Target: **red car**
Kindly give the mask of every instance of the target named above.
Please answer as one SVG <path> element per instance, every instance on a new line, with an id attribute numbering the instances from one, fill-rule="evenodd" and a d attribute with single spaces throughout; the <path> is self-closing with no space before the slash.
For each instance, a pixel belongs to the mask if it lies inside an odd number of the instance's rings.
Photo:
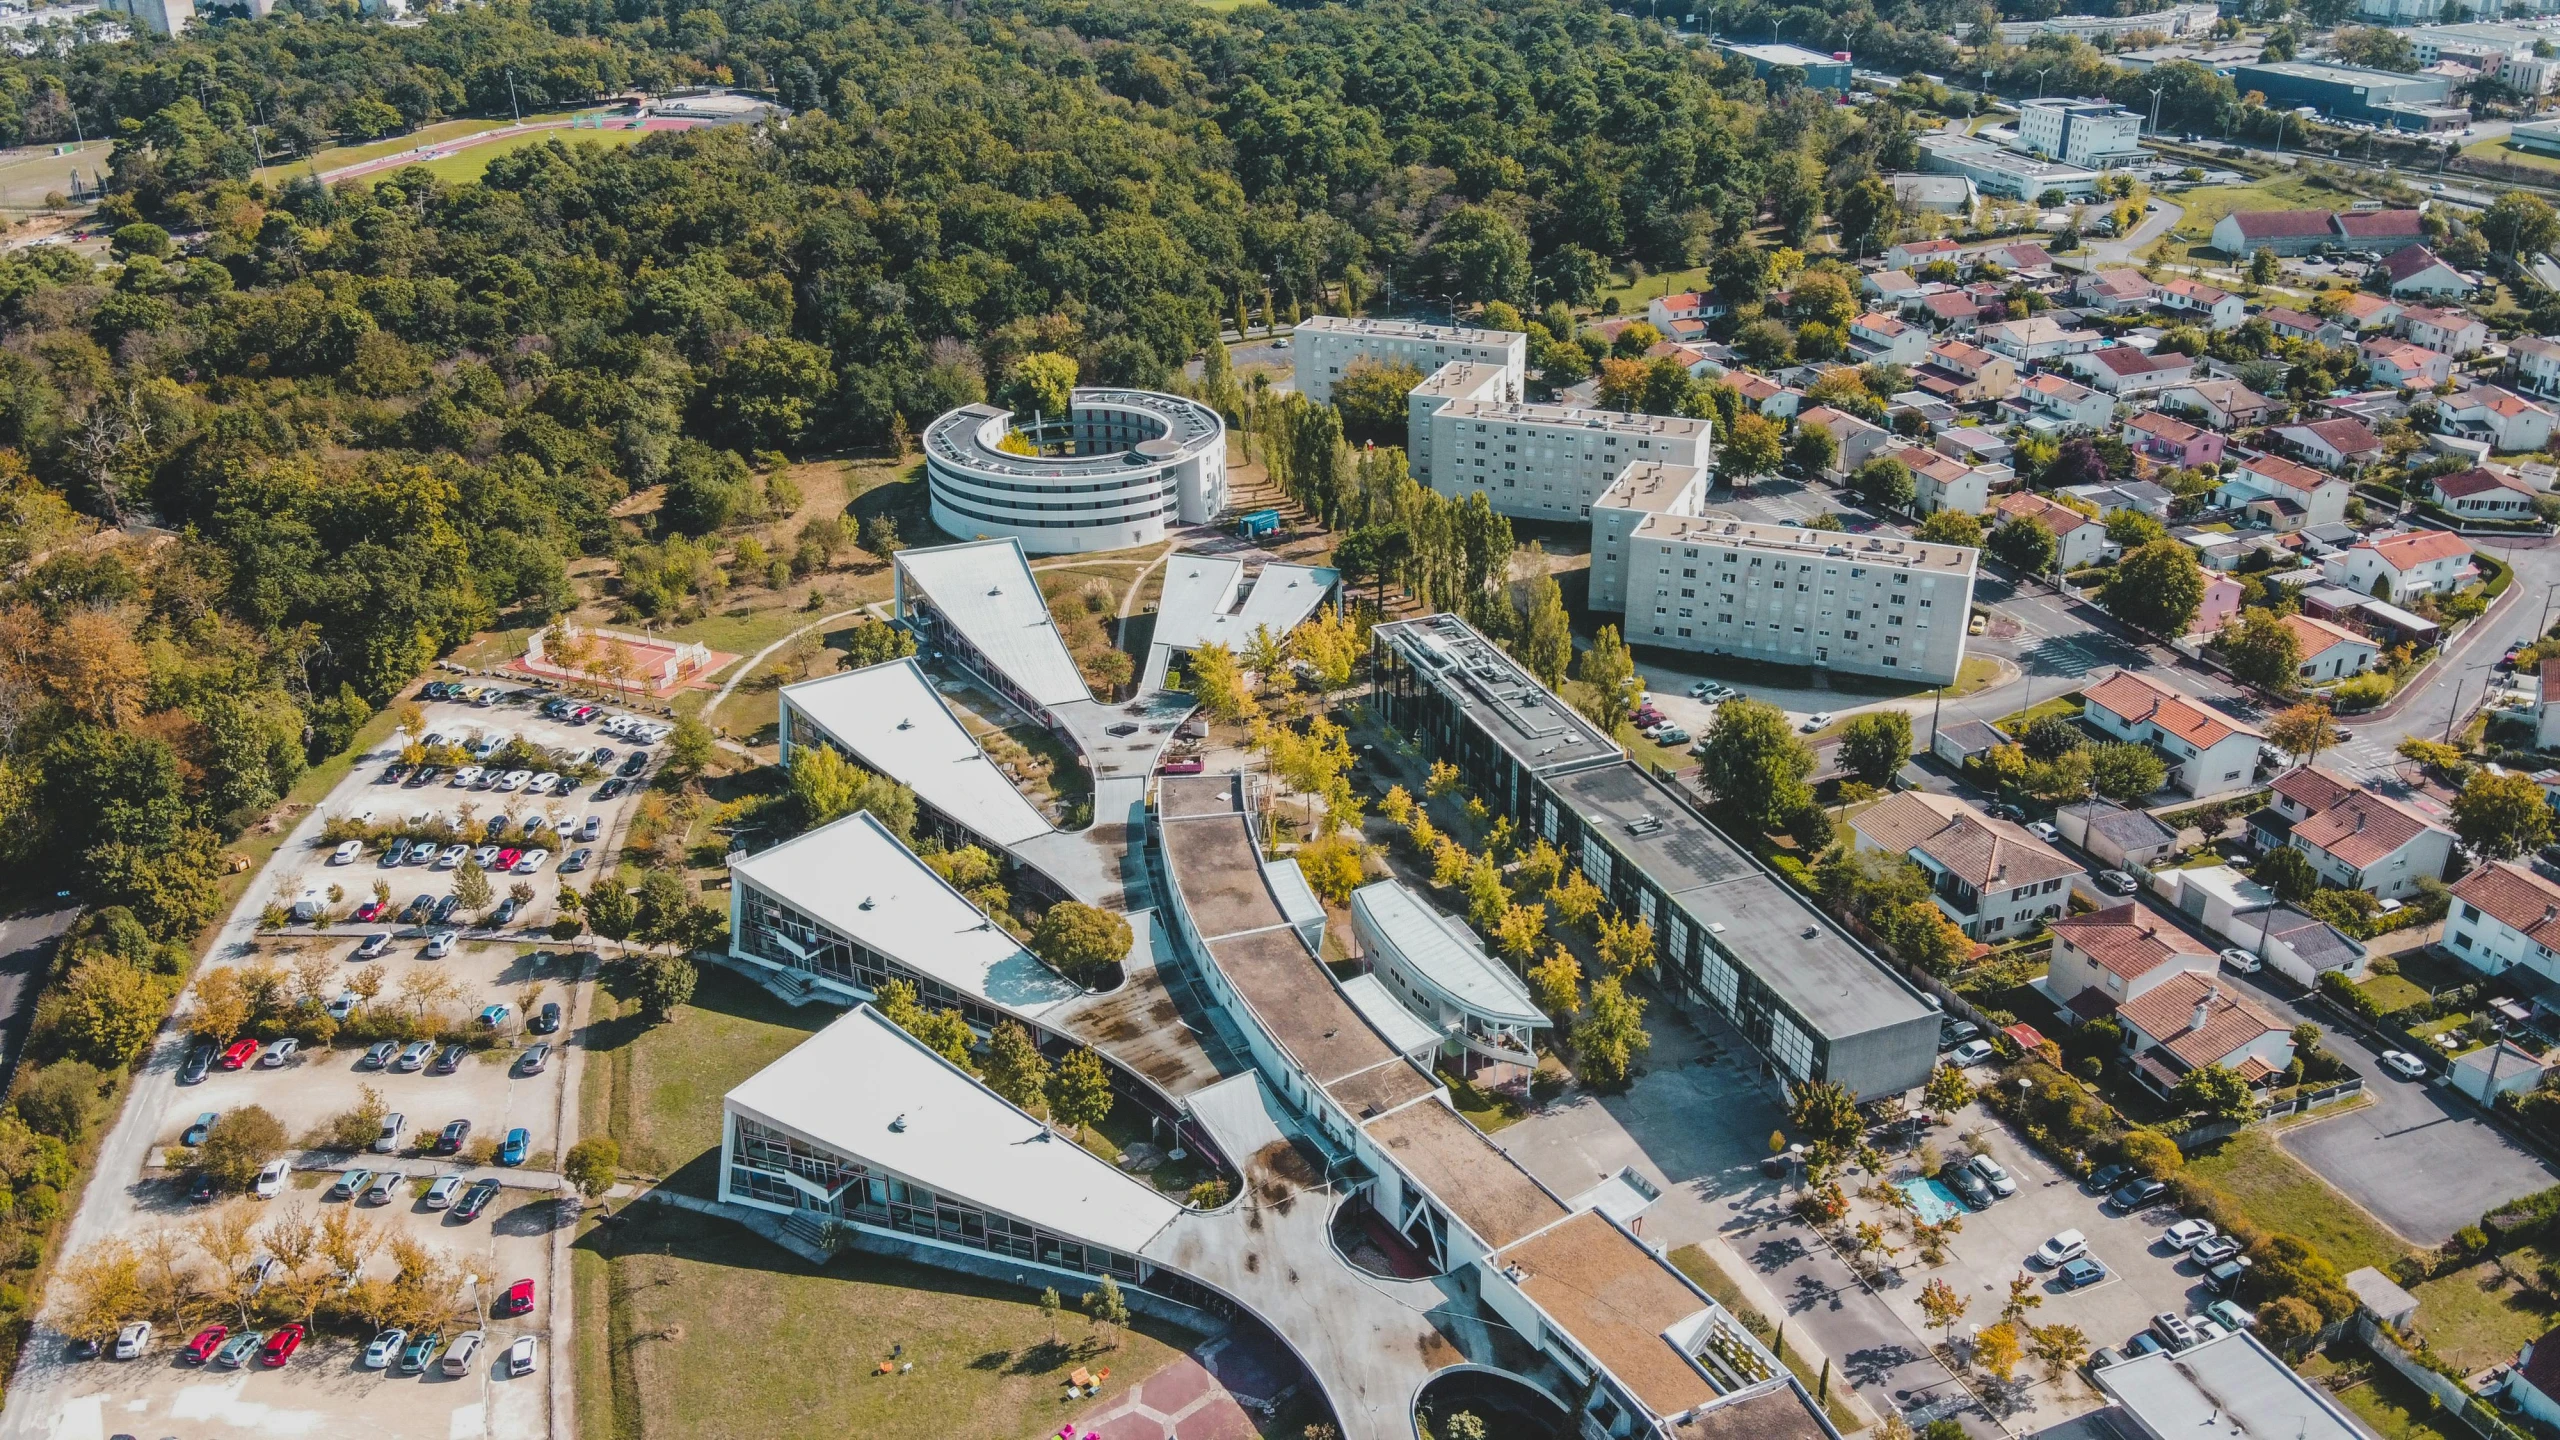
<path id="1" fill-rule="evenodd" d="M 240 1070 L 256 1059 L 262 1048 L 261 1042 L 253 1038 L 241 1038 L 232 1043 L 223 1053 L 219 1062 L 219 1068 L 232 1071 Z"/>
<path id="2" fill-rule="evenodd" d="M 296 1353 L 305 1336 L 305 1327 L 300 1321 L 283 1325 L 266 1343 L 262 1352 L 262 1362 L 269 1367 L 282 1367 Z"/>
<path id="3" fill-rule="evenodd" d="M 182 1354 L 187 1361 L 199 1365 L 206 1364 L 229 1336 L 230 1332 L 226 1324 L 211 1324 L 201 1331 L 184 1347 Z"/>
<path id="4" fill-rule="evenodd" d="M 523 852 L 516 848 L 502 848 L 497 855 L 494 870 L 502 874 L 511 870 Z"/>
<path id="5" fill-rule="evenodd" d="M 528 1313 L 534 1308 L 536 1287 L 534 1279 L 526 1278 L 513 1283 L 507 1291 L 499 1308 L 502 1314 L 517 1315 Z"/>
<path id="6" fill-rule="evenodd" d="M 387 907 L 384 901 L 371 901 L 358 908 L 353 917 L 355 923 L 369 923 L 379 918 Z"/>

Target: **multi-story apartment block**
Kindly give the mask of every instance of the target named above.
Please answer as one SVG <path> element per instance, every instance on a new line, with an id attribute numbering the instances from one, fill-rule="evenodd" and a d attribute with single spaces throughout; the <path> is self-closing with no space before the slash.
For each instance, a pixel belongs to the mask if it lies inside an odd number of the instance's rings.
<path id="1" fill-rule="evenodd" d="M 1505 398 L 1515 399 L 1522 393 L 1527 339 L 1524 333 L 1437 325 L 1405 320 L 1320 316 L 1301 321 L 1295 330 L 1297 390 L 1314 402 L 1330 404 L 1333 387 L 1356 361 L 1410 365 L 1427 376 L 1454 360 L 1499 366 L 1509 387 Z"/>
<path id="2" fill-rule="evenodd" d="M 1625 557 L 1631 553 L 1631 534 L 1646 517 L 1659 514 L 1692 516 L 1703 514 L 1707 476 L 1699 468 L 1655 462 L 1628 467 L 1592 508 L 1592 561 L 1589 578 L 1589 602 L 1594 609 L 1623 611 L 1626 586 Z"/>
<path id="3" fill-rule="evenodd" d="M 1408 392 L 1408 469 L 1415 479 L 1426 485 L 1431 484 L 1433 463 L 1431 418 L 1442 406 L 1457 401 L 1501 403 L 1517 397 L 1511 378 L 1499 364 L 1460 361 L 1441 366 Z"/>
<path id="4" fill-rule="evenodd" d="M 1601 515 L 1602 508 L 1641 508 L 1641 496 L 1612 489 L 1606 506 L 1594 508 L 1593 606 L 1602 606 L 1600 572 L 1615 566 L 1624 577 L 1609 590 L 1625 613 L 1624 634 L 1635 643 L 1942 684 L 1957 676 L 1964 652 L 1978 553 L 1970 548 L 1872 536 L 1864 538 L 1711 514 L 1643 513 L 1631 527 Z"/>
<path id="5" fill-rule="evenodd" d="M 1429 415 L 1427 443 L 1432 465 L 1431 488 L 1460 500 L 1481 493 L 1496 512 L 1523 518 L 1572 521 L 1588 518 L 1592 505 L 1631 465 L 1652 462 L 1706 469 L 1711 464 L 1710 420 L 1589 410 L 1562 406 L 1469 399 L 1448 401 Z"/>
<path id="6" fill-rule="evenodd" d="M 2072 165 L 2100 168 L 2140 157 L 2141 117 L 2110 100 L 2054 98 L 2020 103 L 2016 148 Z"/>

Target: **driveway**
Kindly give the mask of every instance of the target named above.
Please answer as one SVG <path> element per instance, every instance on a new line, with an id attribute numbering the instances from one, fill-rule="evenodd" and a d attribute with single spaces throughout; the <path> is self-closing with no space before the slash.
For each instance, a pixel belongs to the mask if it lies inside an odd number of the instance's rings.
<path id="1" fill-rule="evenodd" d="M 2129 263 L 2136 252 L 2170 230 L 2183 219 L 2183 207 L 2164 200 L 2157 200 L 2154 207 L 2133 233 L 2119 240 L 2095 242 L 2088 246 L 2091 268 Z"/>

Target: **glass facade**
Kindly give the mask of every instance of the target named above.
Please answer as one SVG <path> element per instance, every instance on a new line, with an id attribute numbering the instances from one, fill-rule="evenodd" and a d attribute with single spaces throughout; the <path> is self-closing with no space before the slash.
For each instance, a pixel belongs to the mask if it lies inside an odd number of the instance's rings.
<path id="1" fill-rule="evenodd" d="M 789 970 L 807 973 L 870 996 L 889 980 L 902 980 L 915 985 L 920 1003 L 929 1009 L 958 1009 L 976 1029 L 987 1030 L 1009 1016 L 990 1004 L 919 973 L 808 916 L 743 877 L 738 878 L 740 930 L 733 938 L 734 950 Z"/>
<path id="2" fill-rule="evenodd" d="M 1090 1275 L 1105 1275 L 1196 1307 L 1227 1314 L 1225 1303 L 1211 1291 L 1133 1256 L 1060 1235 L 975 1202 L 936 1192 L 877 1167 L 841 1156 L 744 1115 L 733 1115 L 728 1186 L 731 1198 L 754 1201 Z M 824 1199 L 786 1178 L 793 1174 L 826 1192 Z"/>

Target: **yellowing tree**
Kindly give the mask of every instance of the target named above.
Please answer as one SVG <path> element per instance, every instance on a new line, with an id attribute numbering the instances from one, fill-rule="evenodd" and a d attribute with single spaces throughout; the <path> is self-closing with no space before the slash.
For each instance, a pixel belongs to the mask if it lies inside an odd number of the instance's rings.
<path id="1" fill-rule="evenodd" d="M 1509 906 L 1504 912 L 1494 932 L 1498 947 L 1505 956 L 1524 964 L 1534 955 L 1545 931 L 1546 913 L 1543 906 L 1535 904 Z"/>
<path id="2" fill-rule="evenodd" d="M 1559 943 L 1552 951 L 1548 959 L 1528 972 L 1528 979 L 1537 1002 L 1541 1009 L 1560 1020 L 1573 1015 L 1580 1007 L 1580 966 L 1572 955 Z"/>
<path id="3" fill-rule="evenodd" d="M 1248 691 L 1234 653 L 1225 645 L 1212 642 L 1192 651 L 1189 663 L 1191 694 L 1213 719 L 1230 723 L 1244 720 L 1259 713 L 1259 708 Z"/>

